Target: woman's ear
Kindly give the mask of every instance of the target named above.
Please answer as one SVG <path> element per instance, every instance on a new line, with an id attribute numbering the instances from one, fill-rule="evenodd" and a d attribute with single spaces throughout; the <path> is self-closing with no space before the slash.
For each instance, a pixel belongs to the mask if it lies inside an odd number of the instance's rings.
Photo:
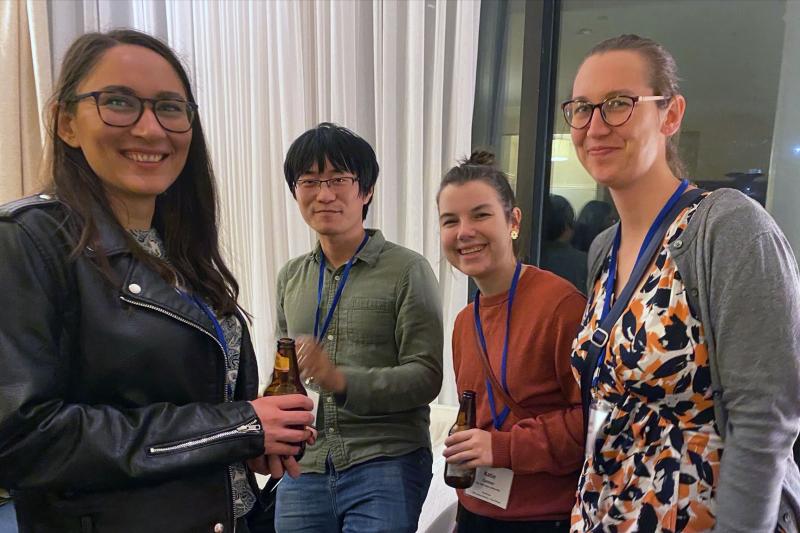
<path id="1" fill-rule="evenodd" d="M 75 115 L 66 110 L 64 104 L 53 104 L 58 106 L 57 112 L 58 120 L 57 135 L 65 143 L 73 148 L 79 148 L 80 144 L 77 129 L 76 119 Z"/>
<path id="2" fill-rule="evenodd" d="M 686 100 L 682 95 L 678 94 L 671 98 L 661 127 L 661 131 L 666 137 L 670 137 L 679 131 L 686 108 Z"/>

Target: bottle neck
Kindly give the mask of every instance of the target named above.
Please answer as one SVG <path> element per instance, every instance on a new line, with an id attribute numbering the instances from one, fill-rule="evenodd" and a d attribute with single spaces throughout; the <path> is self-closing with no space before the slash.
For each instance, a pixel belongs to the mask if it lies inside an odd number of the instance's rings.
<path id="1" fill-rule="evenodd" d="M 473 395 L 462 395 L 460 402 L 460 406 L 458 420 L 459 425 L 463 425 L 472 428 L 476 427 L 475 416 L 475 400 Z"/>

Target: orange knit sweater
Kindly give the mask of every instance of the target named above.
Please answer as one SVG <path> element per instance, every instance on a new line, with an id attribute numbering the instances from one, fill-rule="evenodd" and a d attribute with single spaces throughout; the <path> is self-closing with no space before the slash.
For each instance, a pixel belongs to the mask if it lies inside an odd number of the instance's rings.
<path id="1" fill-rule="evenodd" d="M 519 420 L 511 412 L 499 432 L 494 429 L 485 384 L 485 375 L 479 356 L 472 304 L 463 309 L 456 319 L 452 340 L 454 367 L 459 395 L 464 390 L 476 390 L 476 427 L 492 432 L 493 467 L 511 468 L 515 473 L 506 510 L 466 495 L 462 489 L 457 492 L 462 505 L 473 513 L 502 520 L 551 520 L 568 519 L 575 500 L 578 477 L 583 461 L 583 433 L 580 391 L 570 365 L 571 346 L 579 327 L 586 300 L 570 283 L 552 273 L 527 265 L 520 276 L 513 306 L 507 365 L 507 382 L 511 398 L 528 411 L 530 417 Z M 498 383 L 502 383 L 500 372 L 506 324 L 508 293 L 481 298 L 480 313 L 491 365 Z M 502 398 L 495 392 L 495 400 L 498 413 L 504 408 Z"/>

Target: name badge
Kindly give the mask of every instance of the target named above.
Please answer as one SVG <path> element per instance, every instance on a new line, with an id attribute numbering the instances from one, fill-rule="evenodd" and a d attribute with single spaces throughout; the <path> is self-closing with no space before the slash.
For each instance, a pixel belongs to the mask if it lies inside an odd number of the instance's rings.
<path id="1" fill-rule="evenodd" d="M 465 490 L 466 494 L 506 510 L 514 475 L 512 470 L 504 468 L 490 468 L 478 467 L 476 470 L 476 476 L 475 481 L 471 487 Z"/>
<path id="2" fill-rule="evenodd" d="M 306 385 L 306 391 L 307 395 L 313 402 L 313 407 L 312 411 L 314 418 L 313 424 L 315 428 L 317 425 L 317 415 L 319 403 L 320 395 L 317 391 L 313 390 Z"/>
<path id="3" fill-rule="evenodd" d="M 585 443 L 585 458 L 587 459 L 593 455 L 597 438 L 601 430 L 604 428 L 613 409 L 613 405 L 606 400 L 601 399 L 593 401 L 590 407 L 588 418 L 588 422 L 587 435 Z"/>

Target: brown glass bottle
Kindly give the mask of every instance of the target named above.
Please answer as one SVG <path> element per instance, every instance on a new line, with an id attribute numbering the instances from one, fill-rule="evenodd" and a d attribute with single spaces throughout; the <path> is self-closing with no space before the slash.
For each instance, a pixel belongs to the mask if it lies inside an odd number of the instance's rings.
<path id="1" fill-rule="evenodd" d="M 298 394 L 307 395 L 305 388 L 300 379 L 299 369 L 296 356 L 295 341 L 291 338 L 282 338 L 277 341 L 277 349 L 273 371 L 273 377 L 271 382 L 265 392 L 265 396 L 271 396 L 293 394 Z M 299 461 L 305 453 L 305 442 L 299 442 L 300 452 L 294 457 Z M 305 429 L 301 426 L 298 426 L 294 429 Z"/>
<path id="2" fill-rule="evenodd" d="M 449 431 L 449 435 L 476 427 L 475 404 L 475 392 L 470 390 L 465 390 L 462 394 L 460 401 L 460 406 L 456 422 Z M 476 474 L 476 469 L 465 468 L 457 464 L 446 463 L 444 474 L 445 483 L 451 487 L 463 489 L 468 488 L 474 483 Z"/>

